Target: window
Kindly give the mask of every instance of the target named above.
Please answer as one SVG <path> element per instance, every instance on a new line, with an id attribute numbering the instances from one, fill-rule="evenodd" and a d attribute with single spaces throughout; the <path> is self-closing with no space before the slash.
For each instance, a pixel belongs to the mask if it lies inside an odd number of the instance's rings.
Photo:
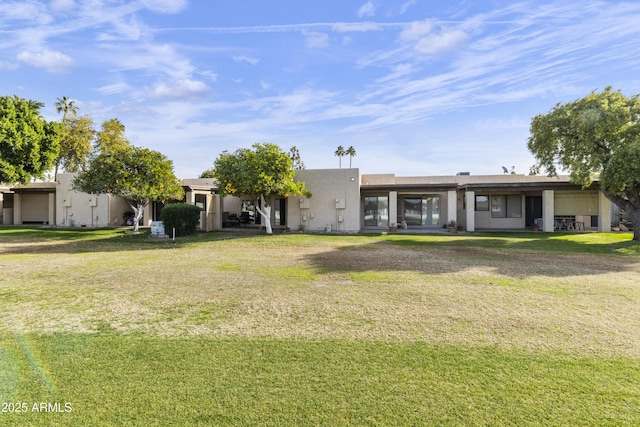
<path id="1" fill-rule="evenodd" d="M 506 196 L 500 195 L 493 195 L 491 198 L 491 218 L 506 218 Z"/>
<path id="2" fill-rule="evenodd" d="M 491 198 L 491 218 L 522 218 L 522 199 L 520 195 L 493 195 Z"/>
<path id="3" fill-rule="evenodd" d="M 489 209 L 489 197 L 485 195 L 476 195 L 475 198 L 475 210 L 478 211 L 488 211 Z"/>
<path id="4" fill-rule="evenodd" d="M 195 197 L 195 205 L 199 207 L 200 209 L 205 210 L 206 200 L 206 195 L 202 194 L 196 194 Z"/>

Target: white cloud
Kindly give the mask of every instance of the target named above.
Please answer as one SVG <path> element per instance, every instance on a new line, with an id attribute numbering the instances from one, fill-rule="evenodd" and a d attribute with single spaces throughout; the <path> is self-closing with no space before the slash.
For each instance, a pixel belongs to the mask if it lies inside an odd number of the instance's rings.
<path id="1" fill-rule="evenodd" d="M 107 32 L 102 32 L 98 34 L 97 39 L 100 41 L 113 41 L 122 40 L 133 41 L 142 39 L 147 33 L 147 27 L 134 16 L 132 16 L 127 19 L 121 18 L 114 19 L 110 22 L 110 26 Z"/>
<path id="2" fill-rule="evenodd" d="M 177 52 L 173 46 L 167 45 L 156 45 L 149 43 L 133 45 L 129 49 L 127 45 L 117 44 L 103 45 L 101 54 L 102 60 L 113 64 L 114 68 L 112 71 L 120 71 L 143 70 L 150 73 L 167 75 L 174 80 L 182 80 L 191 78 L 197 71 L 190 61 L 181 54 Z"/>
<path id="3" fill-rule="evenodd" d="M 52 72 L 61 72 L 75 65 L 75 61 L 70 57 L 60 52 L 47 50 L 40 50 L 42 51 L 35 52 L 23 51 L 18 54 L 17 58 L 18 60 L 39 68 L 44 68 Z"/>
<path id="4" fill-rule="evenodd" d="M 142 3 L 149 9 L 157 12 L 170 14 L 174 14 L 179 12 L 186 8 L 187 4 L 187 0 L 142 0 Z"/>
<path id="5" fill-rule="evenodd" d="M 400 78 L 411 75 L 415 72 L 415 68 L 412 64 L 404 63 L 396 66 L 392 67 L 392 71 L 390 74 L 383 77 L 377 80 L 378 83 L 383 83 L 387 81 L 394 81 Z"/>
<path id="6" fill-rule="evenodd" d="M 148 94 L 150 98 L 164 100 L 182 100 L 187 99 L 202 98 L 210 95 L 212 89 L 207 85 L 200 81 L 189 79 L 184 79 L 182 80 L 176 80 L 170 84 L 164 83 L 159 83 L 152 88 Z"/>
<path id="7" fill-rule="evenodd" d="M 216 82 L 218 78 L 218 74 L 213 71 L 209 70 L 204 70 L 197 73 L 200 75 L 208 77 L 212 81 Z"/>
<path id="8" fill-rule="evenodd" d="M 361 6 L 358 11 L 357 14 L 358 17 L 369 16 L 374 16 L 376 7 L 374 5 L 371 1 L 368 1 L 368 2 Z"/>
<path id="9" fill-rule="evenodd" d="M 323 48 L 328 47 L 329 43 L 329 37 L 327 34 L 318 32 L 310 32 L 304 31 L 303 34 L 306 39 L 306 46 L 310 48 Z"/>
<path id="10" fill-rule="evenodd" d="M 529 129 L 530 121 L 526 119 L 520 118 L 513 118 L 509 119 L 499 118 L 492 118 L 476 121 L 473 126 L 475 129 L 482 130 L 493 130 L 516 129 L 522 129 L 527 130 Z"/>
<path id="11" fill-rule="evenodd" d="M 441 53 L 455 49 L 464 43 L 468 37 L 466 33 L 460 30 L 452 29 L 444 29 L 438 34 L 433 34 L 423 38 L 416 43 L 415 50 L 421 54 L 432 55 Z"/>
<path id="12" fill-rule="evenodd" d="M 405 29 L 400 33 L 400 40 L 405 41 L 414 41 L 419 39 L 431 33 L 433 29 L 433 23 L 429 20 L 425 20 L 423 21 L 417 21 L 413 22 Z"/>
<path id="13" fill-rule="evenodd" d="M 405 14 L 408 9 L 416 4 L 416 0 L 409 0 L 401 6 L 400 13 L 401 14 Z"/>
<path id="14" fill-rule="evenodd" d="M 400 33 L 399 38 L 402 43 L 414 43 L 415 52 L 424 55 L 432 55 L 442 53 L 456 48 L 465 42 L 468 38 L 467 33 L 459 29 L 443 27 L 437 30 L 432 21 L 427 20 L 413 22 Z"/>
<path id="15" fill-rule="evenodd" d="M 251 57 L 249 57 L 245 55 L 234 55 L 232 59 L 236 62 L 246 62 L 252 65 L 256 65 L 259 61 L 259 59 Z"/>
<path id="16" fill-rule="evenodd" d="M 30 2 L 2 2 L 0 5 L 0 23 L 6 19 L 13 20 L 23 20 L 34 21 L 39 24 L 43 24 L 51 22 L 51 18 L 45 11 L 45 7 L 41 4 Z"/>
<path id="17" fill-rule="evenodd" d="M 383 28 L 377 23 L 373 22 L 351 23 L 340 22 L 332 25 L 332 30 L 336 32 L 357 32 L 378 31 Z"/>
<path id="18" fill-rule="evenodd" d="M 110 95 L 122 93 L 131 90 L 131 87 L 127 84 L 123 82 L 113 84 L 104 86 L 96 89 L 96 90 L 105 95 Z"/>
<path id="19" fill-rule="evenodd" d="M 8 70 L 8 71 L 17 69 L 20 66 L 18 65 L 19 64 L 1 61 L 0 62 L 0 70 Z"/>
<path id="20" fill-rule="evenodd" d="M 74 9 L 76 5 L 74 0 L 52 0 L 50 4 L 50 8 L 55 11 L 62 11 Z"/>

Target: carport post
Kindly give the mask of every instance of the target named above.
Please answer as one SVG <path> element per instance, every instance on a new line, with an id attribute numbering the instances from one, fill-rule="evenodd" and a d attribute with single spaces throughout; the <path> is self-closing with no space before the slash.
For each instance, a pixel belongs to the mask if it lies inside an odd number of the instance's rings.
<path id="1" fill-rule="evenodd" d="M 475 231 L 475 192 L 468 190 L 465 192 L 466 208 L 466 231 Z"/>
<path id="2" fill-rule="evenodd" d="M 555 227 L 554 212 L 554 190 L 543 190 L 542 193 L 543 217 L 543 232 L 554 232 Z"/>

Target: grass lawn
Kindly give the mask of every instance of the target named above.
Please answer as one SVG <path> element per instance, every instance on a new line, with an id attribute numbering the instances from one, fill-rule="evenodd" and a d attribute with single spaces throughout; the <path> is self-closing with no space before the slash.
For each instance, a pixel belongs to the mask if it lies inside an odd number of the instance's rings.
<path id="1" fill-rule="evenodd" d="M 0 226 L 0 425 L 395 425 L 640 426 L 640 245 L 630 241 L 631 234 L 478 233 L 453 235 L 367 234 L 348 236 L 292 234 L 269 236 L 247 232 L 213 232 L 170 241 L 123 234 L 123 230 L 63 230 Z"/>

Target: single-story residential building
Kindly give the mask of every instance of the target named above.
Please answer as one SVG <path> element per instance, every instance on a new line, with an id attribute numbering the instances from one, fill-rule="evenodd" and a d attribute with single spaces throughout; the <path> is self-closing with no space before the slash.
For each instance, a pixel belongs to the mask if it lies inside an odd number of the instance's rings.
<path id="1" fill-rule="evenodd" d="M 454 221 L 468 231 L 483 230 L 523 230 L 536 227 L 549 232 L 560 229 L 611 231 L 612 204 L 598 188 L 597 183 L 586 189 L 571 183 L 568 176 L 551 177 L 507 174 L 503 175 L 479 176 L 463 173 L 451 176 L 398 177 L 393 174 L 359 174 L 359 169 L 336 169 L 332 170 L 296 170 L 296 177 L 304 182 L 313 195 L 312 199 L 296 198 L 289 201 L 289 227 L 293 229 L 302 224 L 308 231 L 327 229 L 350 232 L 395 228 L 418 229 L 441 228 Z"/>
<path id="2" fill-rule="evenodd" d="M 93 228 L 132 225 L 132 209 L 124 199 L 107 194 L 93 195 L 73 190 L 71 185 L 75 174 L 59 173 L 55 182 L 39 182 L 11 187 L 4 195 L 5 200 L 11 200 L 11 206 L 3 208 L 3 224 L 38 224 L 62 227 L 86 227 Z M 215 225 L 204 209 L 214 207 L 212 201 L 216 187 L 211 179 L 190 179 L 182 182 L 187 202 L 201 206 L 203 210 L 201 229 L 214 229 Z M 159 220 L 159 214 L 162 204 L 151 203 L 144 210 L 142 224 L 147 226 L 151 220 Z"/>
<path id="3" fill-rule="evenodd" d="M 366 230 L 426 230 L 445 227 L 453 221 L 467 231 L 486 230 L 523 230 L 538 227 L 541 231 L 570 230 L 610 231 L 615 208 L 599 189 L 597 182 L 585 189 L 570 182 L 567 176 L 552 177 L 505 174 L 484 176 L 464 173 L 448 176 L 399 177 L 392 174 L 361 174 L 358 168 L 305 170 L 296 170 L 296 179 L 304 182 L 313 197 L 295 196 L 275 200 L 272 206 L 272 223 L 275 228 L 288 228 L 292 230 L 344 232 L 351 233 Z M 131 209 L 124 200 L 108 195 L 96 196 L 73 191 L 71 187 L 73 174 L 58 174 L 57 181 L 16 186 L 4 191 L 3 224 L 23 224 L 34 223 L 60 226 L 103 227 L 127 225 L 127 215 Z M 245 197 L 221 197 L 214 179 L 184 179 L 182 183 L 185 193 L 185 202 L 202 207 L 200 229 L 209 231 L 223 228 L 229 215 L 241 220 L 242 225 L 260 225 L 261 220 L 256 208 L 258 201 Z M 161 203 L 152 203 L 144 210 L 143 225 L 160 218 Z"/>

